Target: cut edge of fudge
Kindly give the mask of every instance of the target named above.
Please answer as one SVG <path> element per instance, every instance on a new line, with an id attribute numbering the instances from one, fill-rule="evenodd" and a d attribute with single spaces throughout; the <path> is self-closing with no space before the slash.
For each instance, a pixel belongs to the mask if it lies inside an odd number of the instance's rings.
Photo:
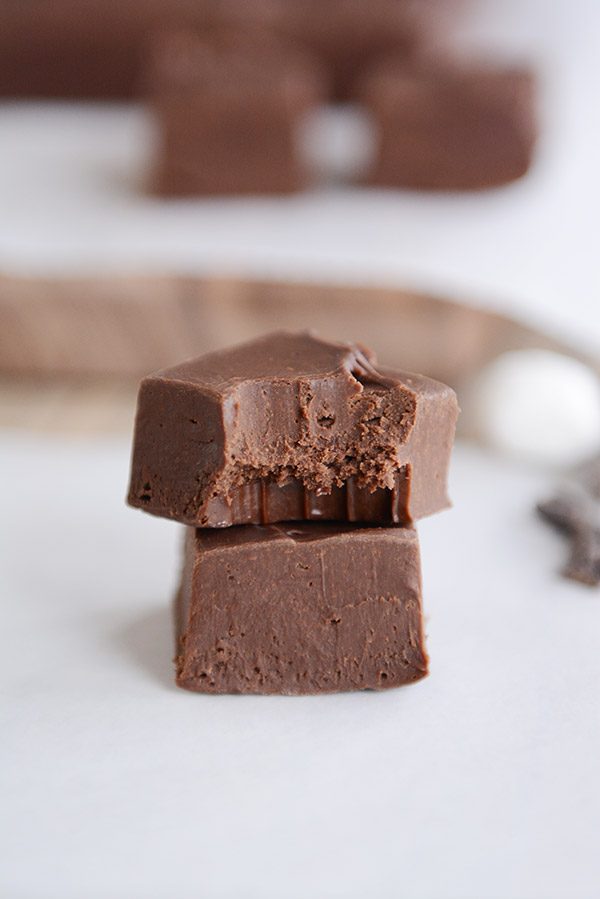
<path id="1" fill-rule="evenodd" d="M 401 496 L 404 510 L 390 514 L 391 522 L 402 523 L 447 506 L 446 475 L 458 410 L 455 394 L 449 387 L 423 377 L 377 370 L 373 354 L 361 347 L 322 341 L 310 334 L 278 332 L 252 342 L 178 365 L 145 378 L 140 387 L 128 501 L 132 506 L 195 526 L 225 526 L 232 523 L 272 521 L 260 496 L 251 514 L 236 520 L 233 511 L 253 490 L 269 493 L 272 507 L 275 487 L 303 493 L 297 500 L 297 508 L 310 508 L 314 497 L 329 496 L 337 489 L 347 493 L 391 491 L 392 512 Z M 412 453 L 435 454 L 433 472 L 417 470 Z M 433 443 L 427 429 L 439 430 Z M 415 513 L 407 507 L 411 498 L 415 503 Z M 416 496 L 415 486 L 425 495 Z"/>
<path id="2" fill-rule="evenodd" d="M 394 687 L 420 680 L 428 674 L 428 658 L 424 643 L 418 534 L 411 528 L 363 528 L 355 525 L 307 524 L 236 527 L 220 531 L 187 528 L 181 586 L 175 600 L 176 652 L 176 683 L 187 690 L 206 693 L 309 694 Z"/>

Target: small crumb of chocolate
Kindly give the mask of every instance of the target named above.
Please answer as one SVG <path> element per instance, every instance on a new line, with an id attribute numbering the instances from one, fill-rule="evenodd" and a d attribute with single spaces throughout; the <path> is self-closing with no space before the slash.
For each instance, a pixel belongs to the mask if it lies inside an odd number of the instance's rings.
<path id="1" fill-rule="evenodd" d="M 570 555 L 562 571 L 563 576 L 589 586 L 597 586 L 600 582 L 600 459 L 595 459 L 580 470 L 572 484 L 560 491 L 554 498 L 538 504 L 537 509 L 539 515 L 567 537 L 570 542 Z"/>

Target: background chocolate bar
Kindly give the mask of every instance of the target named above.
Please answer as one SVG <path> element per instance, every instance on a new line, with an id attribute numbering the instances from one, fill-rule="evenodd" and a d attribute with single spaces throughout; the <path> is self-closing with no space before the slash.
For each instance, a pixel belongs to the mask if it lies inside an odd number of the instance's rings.
<path id="1" fill-rule="evenodd" d="M 378 0 L 367 5 L 361 0 L 311 0 L 301 3 L 291 3 L 287 0 L 171 0 L 21 0 L 14 2 L 3 1 L 0 5 L 0 96 L 20 96 L 90 98 L 114 98 L 133 97 L 138 94 L 143 70 L 145 43 L 155 34 L 175 29 L 192 29 L 200 33 L 213 26 L 255 26 L 293 41 L 299 47 L 318 52 L 331 68 L 337 95 L 346 96 L 357 71 L 379 53 L 393 51 L 405 56 L 431 30 L 443 4 L 436 0 Z"/>
<path id="2" fill-rule="evenodd" d="M 146 85 L 159 128 L 160 138 L 153 188 L 159 193 L 172 195 L 287 192 L 299 189 L 309 181 L 309 173 L 299 151 L 297 136 L 300 120 L 307 108 L 319 104 L 323 95 L 323 81 L 317 60 L 266 32 L 247 29 L 213 29 L 200 36 L 190 32 L 171 33 L 154 39 Z"/>
<path id="3" fill-rule="evenodd" d="M 436 63 L 409 68 L 392 61 L 378 67 L 366 77 L 361 90 L 361 98 L 373 116 L 379 136 L 378 154 L 370 178 L 372 184 L 420 189 L 447 190 L 478 189 L 510 182 L 524 175 L 531 163 L 537 133 L 532 72 L 526 69 L 447 65 Z"/>

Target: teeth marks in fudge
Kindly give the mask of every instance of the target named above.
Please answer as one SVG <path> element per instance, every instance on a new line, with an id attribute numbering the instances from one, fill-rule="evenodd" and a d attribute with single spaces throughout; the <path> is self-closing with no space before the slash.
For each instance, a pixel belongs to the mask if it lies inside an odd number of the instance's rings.
<path id="1" fill-rule="evenodd" d="M 355 689 L 382 689 L 415 681 L 427 675 L 427 657 L 423 642 L 420 569 L 417 535 L 412 528 L 361 528 L 350 524 L 306 524 L 238 527 L 224 530 L 187 529 L 182 582 L 176 602 L 177 652 L 177 684 L 188 689 L 211 693 L 315 693 Z"/>
<path id="2" fill-rule="evenodd" d="M 405 442 L 414 423 L 415 397 L 412 391 L 398 384 L 364 383 L 354 375 L 349 364 L 351 360 L 334 370 L 313 377 L 276 374 L 273 378 L 247 381 L 232 388 L 223 405 L 227 439 L 224 448 L 226 466 L 213 487 L 220 494 L 228 495 L 232 489 L 258 478 L 272 477 L 280 481 L 293 477 L 300 479 L 309 490 L 327 492 L 350 477 L 355 477 L 359 485 L 371 488 L 392 486 L 399 445 Z"/>
<path id="3" fill-rule="evenodd" d="M 325 517 L 340 519 L 404 523 L 447 507 L 446 476 L 457 413 L 456 397 L 449 388 L 420 376 L 377 370 L 372 353 L 356 346 L 324 342 L 308 334 L 277 333 L 233 349 L 212 354 L 157 373 L 143 380 L 138 402 L 129 502 L 147 511 L 193 525 L 207 527 Z"/>

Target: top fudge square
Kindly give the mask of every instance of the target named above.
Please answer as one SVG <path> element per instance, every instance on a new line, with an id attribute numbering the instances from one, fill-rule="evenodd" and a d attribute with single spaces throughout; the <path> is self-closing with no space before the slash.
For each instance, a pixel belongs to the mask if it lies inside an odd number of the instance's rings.
<path id="1" fill-rule="evenodd" d="M 195 527 L 223 527 L 238 524 L 266 524 L 289 520 L 334 520 L 403 525 L 448 507 L 447 473 L 458 411 L 456 396 L 449 387 L 426 377 L 379 368 L 372 352 L 357 345 L 327 342 L 307 333 L 280 332 L 234 348 L 212 353 L 145 377 L 140 385 L 128 501 L 134 507 Z"/>

